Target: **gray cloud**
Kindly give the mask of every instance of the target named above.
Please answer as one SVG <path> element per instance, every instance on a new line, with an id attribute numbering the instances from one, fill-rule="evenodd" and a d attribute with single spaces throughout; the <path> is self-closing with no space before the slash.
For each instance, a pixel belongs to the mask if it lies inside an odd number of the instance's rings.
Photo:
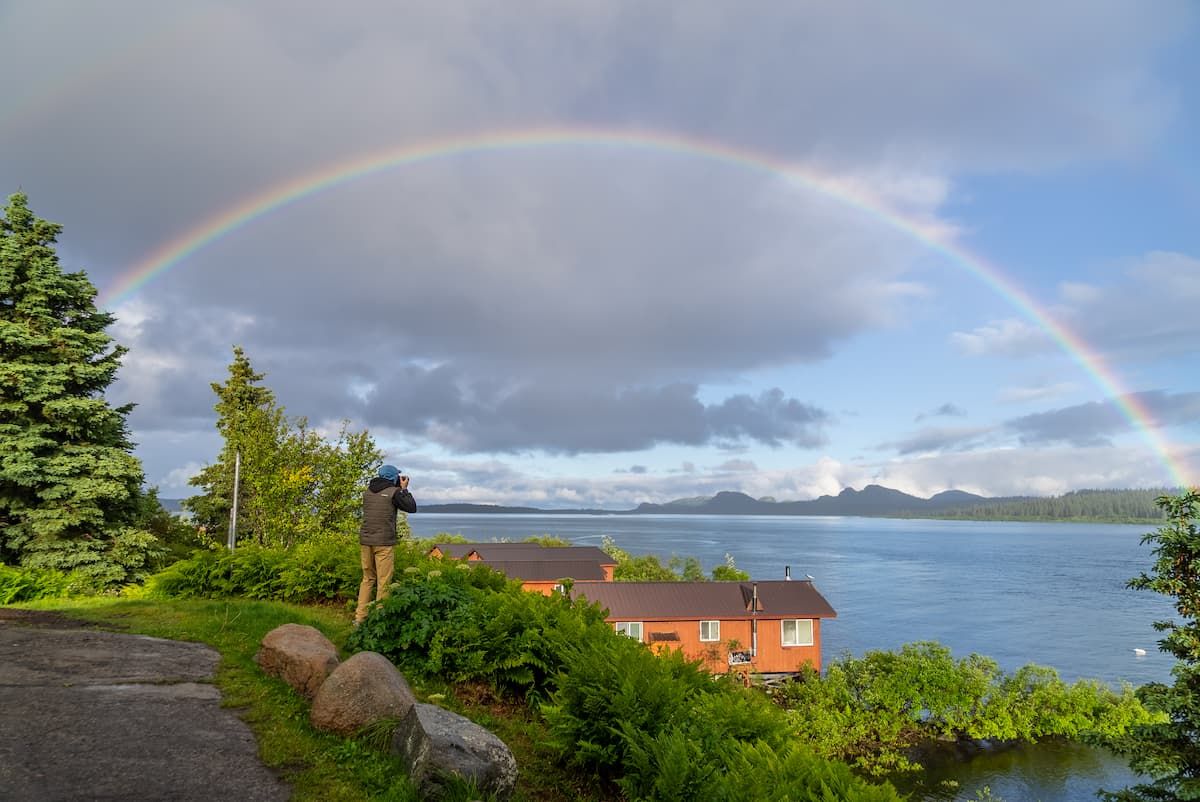
<path id="1" fill-rule="evenodd" d="M 743 394 L 736 395 L 726 399 L 718 405 L 712 405 L 706 408 L 708 424 L 716 437 L 734 440 L 750 439 L 775 448 L 786 442 L 802 447 L 812 448 L 823 444 L 826 440 L 819 429 L 831 417 L 824 410 L 785 396 L 780 388 L 773 388 L 762 393 L 756 398 Z"/>
<path id="2" fill-rule="evenodd" d="M 367 424 L 417 434 L 456 452 L 518 452 L 532 449 L 555 453 L 635 451 L 662 443 L 705 445 L 717 440 L 752 441 L 771 446 L 787 444 L 810 448 L 822 441 L 821 428 L 829 418 L 824 411 L 786 396 L 776 388 L 754 398 L 740 394 L 711 405 L 700 402 L 695 385 L 685 383 L 617 389 L 561 382 L 538 383 L 473 381 L 445 366 L 426 370 L 410 365 L 393 382 L 381 386 L 361 414 Z"/>
<path id="3" fill-rule="evenodd" d="M 1054 317 L 1076 336 L 1109 359 L 1119 361 L 1141 361 L 1192 353 L 1200 346 L 1200 319 L 1193 313 L 1200 300 L 1200 260 L 1181 253 L 1154 252 L 1145 255 L 1123 274 L 1105 283 L 1065 283 L 1059 287 L 1059 299 L 1053 310 Z M 1042 355 L 1058 348 L 1048 332 L 1024 320 L 1010 318 L 991 322 L 968 332 L 954 332 L 950 339 L 961 351 L 970 355 L 1028 357 Z"/>
<path id="4" fill-rule="evenodd" d="M 857 6 L 776 6 L 752 15 L 735 2 L 656 8 L 631 2 L 559 4 L 533 0 L 465 12 L 449 4 L 362 2 L 335 21 L 317 4 L 177 2 L 147 10 L 143 4 L 116 1 L 62 13 L 51 4 L 7 4 L 0 12 L 0 66 L 46 65 L 11 101 L 0 121 L 0 153 L 21 153 L 19 162 L 0 164 L 0 183 L 29 190 L 52 217 L 72 223 L 71 236 L 94 269 L 114 271 L 206 215 L 279 180 L 355 154 L 480 129 L 568 121 L 687 130 L 787 157 L 850 164 L 925 165 L 914 172 L 1026 168 L 1136 152 L 1158 136 L 1178 101 L 1150 72 L 1148 54 L 1191 28 L 1196 12 L 1187 2 L 1156 2 L 1154 15 L 1132 0 L 1059 2 L 1052 11 L 1034 3 L 968 8 L 931 3 L 872 11 L 867 27 Z M 324 228 L 346 228 L 369 205 L 343 195 L 344 215 L 324 218 Z M 860 53 L 871 52 L 874 69 L 864 69 Z"/>
<path id="5" fill-rule="evenodd" d="M 892 450 L 901 455 L 909 455 L 954 450 L 967 450 L 978 447 L 995 436 L 995 427 L 985 426 L 974 427 L 934 427 L 926 428 L 906 438 L 881 444 L 876 447 L 882 450 Z"/>
<path id="6" fill-rule="evenodd" d="M 1109 445 L 1112 436 L 1133 430 L 1134 424 L 1113 399 L 1100 402 L 1091 402 L 1011 419 L 1004 424 L 1006 428 L 1017 435 L 1022 444 L 1043 444 L 1064 443 L 1081 447 Z M 1200 392 L 1170 393 L 1162 391 L 1148 391 L 1133 394 L 1125 399 L 1136 407 L 1147 410 L 1155 424 L 1162 426 L 1195 426 L 1200 424 Z"/>
<path id="7" fill-rule="evenodd" d="M 1128 405 L 1147 411 L 1152 426 L 1200 426 L 1200 392 L 1172 393 L 1156 390 L 1131 394 L 1121 399 L 1089 402 L 1013 418 L 994 426 L 925 428 L 908 437 L 879 444 L 876 448 L 894 451 L 901 456 L 945 452 L 974 450 L 1015 439 L 1024 446 L 1043 446 L 1061 444 L 1082 448 L 1111 447 L 1113 437 L 1134 430 L 1135 425 L 1121 406 Z"/>
<path id="8" fill-rule="evenodd" d="M 1049 380 L 1045 380 L 1041 383 L 1031 386 L 1017 386 L 1005 388 L 1000 392 L 998 400 L 1003 403 L 1024 403 L 1054 398 L 1074 391 L 1078 388 L 1074 383 Z"/>
<path id="9" fill-rule="evenodd" d="M 920 413 L 914 418 L 916 423 L 931 417 L 963 417 L 967 415 L 966 410 L 959 406 L 950 402 L 947 402 L 932 410 Z"/>

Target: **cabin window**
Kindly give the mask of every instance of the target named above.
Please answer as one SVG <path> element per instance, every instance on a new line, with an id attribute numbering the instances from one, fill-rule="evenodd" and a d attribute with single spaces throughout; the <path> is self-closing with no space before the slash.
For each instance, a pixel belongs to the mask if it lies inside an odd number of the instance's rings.
<path id="1" fill-rule="evenodd" d="M 716 620 L 702 620 L 700 623 L 700 640 L 703 642 L 716 642 L 720 640 L 720 621 Z"/>
<path id="2" fill-rule="evenodd" d="M 813 646 L 813 621 L 809 619 L 781 620 L 782 646 Z"/>
<path id="3" fill-rule="evenodd" d="M 637 640 L 641 642 L 643 635 L 643 626 L 642 622 L 615 622 L 615 628 L 617 633 L 622 634 Z"/>

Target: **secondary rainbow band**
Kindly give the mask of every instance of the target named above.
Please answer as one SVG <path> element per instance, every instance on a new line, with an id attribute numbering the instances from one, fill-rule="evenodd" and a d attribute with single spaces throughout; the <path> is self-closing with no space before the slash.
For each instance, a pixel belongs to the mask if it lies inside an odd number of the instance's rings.
<path id="1" fill-rule="evenodd" d="M 1126 388 L 1087 343 L 1043 311 L 1028 294 L 995 267 L 955 243 L 933 225 L 898 212 L 849 183 L 794 164 L 720 143 L 662 131 L 571 127 L 552 127 L 493 132 L 445 138 L 392 148 L 332 163 L 246 198 L 212 216 L 154 251 L 121 275 L 97 300 L 104 306 L 114 308 L 155 277 L 183 263 L 192 253 L 264 216 L 320 192 L 382 171 L 468 153 L 505 152 L 554 146 L 569 147 L 629 148 L 677 153 L 708 158 L 783 177 L 821 195 L 837 201 L 916 240 L 970 272 L 1046 332 L 1071 359 L 1082 368 L 1139 431 L 1167 469 L 1172 481 L 1179 486 L 1189 486 L 1185 472 L 1175 459 L 1150 410 Z"/>

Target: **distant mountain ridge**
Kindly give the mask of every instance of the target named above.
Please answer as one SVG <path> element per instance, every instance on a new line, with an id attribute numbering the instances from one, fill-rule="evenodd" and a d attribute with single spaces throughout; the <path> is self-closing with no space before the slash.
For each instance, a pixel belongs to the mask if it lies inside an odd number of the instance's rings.
<path id="1" fill-rule="evenodd" d="M 642 503 L 631 512 L 638 514 L 830 515 L 879 516 L 941 511 L 994 500 L 959 490 L 944 491 L 926 499 L 874 484 L 865 486 L 860 492 L 848 487 L 836 496 L 823 495 L 814 500 L 782 502 L 756 499 L 746 494 L 734 491 L 723 491 L 700 503 L 690 499 L 659 504 Z"/>
<path id="2" fill-rule="evenodd" d="M 1057 497 L 987 497 L 958 490 L 947 490 L 925 499 L 879 485 L 871 484 L 858 491 L 848 487 L 835 496 L 824 495 L 812 500 L 781 502 L 769 497 L 756 499 L 742 492 L 722 491 L 710 497 L 687 497 L 659 504 L 644 502 L 629 510 L 588 508 L 556 509 L 469 503 L 419 504 L 419 512 L 451 514 L 600 515 L 766 515 L 953 518 L 968 520 L 1084 520 L 1141 521 L 1162 518 L 1153 500 L 1159 494 L 1176 491 L 1166 489 L 1082 490 L 1069 492 Z M 163 506 L 172 513 L 180 510 L 180 499 L 160 499 Z"/>
<path id="3" fill-rule="evenodd" d="M 556 509 L 461 503 L 420 505 L 420 510 L 427 513 L 557 514 L 628 515 L 667 514 L 724 515 L 807 515 L 870 516 L 911 515 L 944 511 L 998 500 L 956 490 L 946 491 L 926 499 L 877 485 L 868 485 L 860 491 L 848 487 L 835 497 L 826 495 L 813 500 L 780 502 L 770 498 L 756 499 L 742 492 L 722 491 L 711 497 L 687 497 L 659 504 L 644 502 L 629 510 L 609 510 L 592 508 Z"/>

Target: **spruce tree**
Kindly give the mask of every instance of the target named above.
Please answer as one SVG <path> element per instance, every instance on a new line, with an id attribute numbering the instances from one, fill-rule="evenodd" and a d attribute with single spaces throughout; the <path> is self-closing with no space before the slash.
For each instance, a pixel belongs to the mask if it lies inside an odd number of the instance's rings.
<path id="1" fill-rule="evenodd" d="M 218 417 L 216 427 L 225 442 L 216 462 L 207 466 L 188 483 L 202 489 L 203 493 L 185 500 L 184 505 L 210 538 L 223 544 L 227 539 L 232 504 L 236 455 L 241 452 L 243 476 L 259 467 L 258 463 L 277 450 L 278 433 L 282 411 L 276 405 L 273 391 L 261 384 L 265 374 L 256 372 L 241 346 L 233 346 L 234 360 L 228 367 L 228 375 L 224 384 L 213 382 L 209 384 L 218 399 L 214 407 Z M 244 517 L 239 527 L 239 539 L 248 535 L 253 506 L 246 504 L 251 494 L 250 484 L 244 481 L 239 486 L 239 511 Z"/>
<path id="2" fill-rule="evenodd" d="M 1151 574 L 1143 573 L 1129 582 L 1129 587 L 1154 591 L 1173 598 L 1180 621 L 1154 622 L 1155 629 L 1166 633 L 1159 647 L 1178 659 L 1172 670 L 1173 684 L 1151 683 L 1137 689 L 1138 698 L 1150 709 L 1164 715 L 1165 721 L 1134 727 L 1128 735 L 1105 743 L 1129 759 L 1131 767 L 1150 781 L 1118 792 L 1102 792 L 1101 797 L 1112 802 L 1165 802 L 1169 800 L 1200 800 L 1200 526 L 1200 488 L 1176 495 L 1159 497 L 1158 504 L 1166 511 L 1168 522 L 1142 540 L 1154 544 L 1155 563 Z"/>
<path id="3" fill-rule="evenodd" d="M 104 397 L 127 351 L 105 332 L 115 317 L 95 307 L 96 289 L 83 272 L 63 273 L 54 247 L 62 226 L 36 218 L 22 193 L 11 196 L 0 220 L 0 560 L 30 566 L 90 569 L 99 583 L 131 579 L 123 567 L 141 566 L 155 539 L 128 528 L 137 515 L 143 473 L 139 460 L 133 455 L 126 420 L 132 405 L 113 407 Z"/>

